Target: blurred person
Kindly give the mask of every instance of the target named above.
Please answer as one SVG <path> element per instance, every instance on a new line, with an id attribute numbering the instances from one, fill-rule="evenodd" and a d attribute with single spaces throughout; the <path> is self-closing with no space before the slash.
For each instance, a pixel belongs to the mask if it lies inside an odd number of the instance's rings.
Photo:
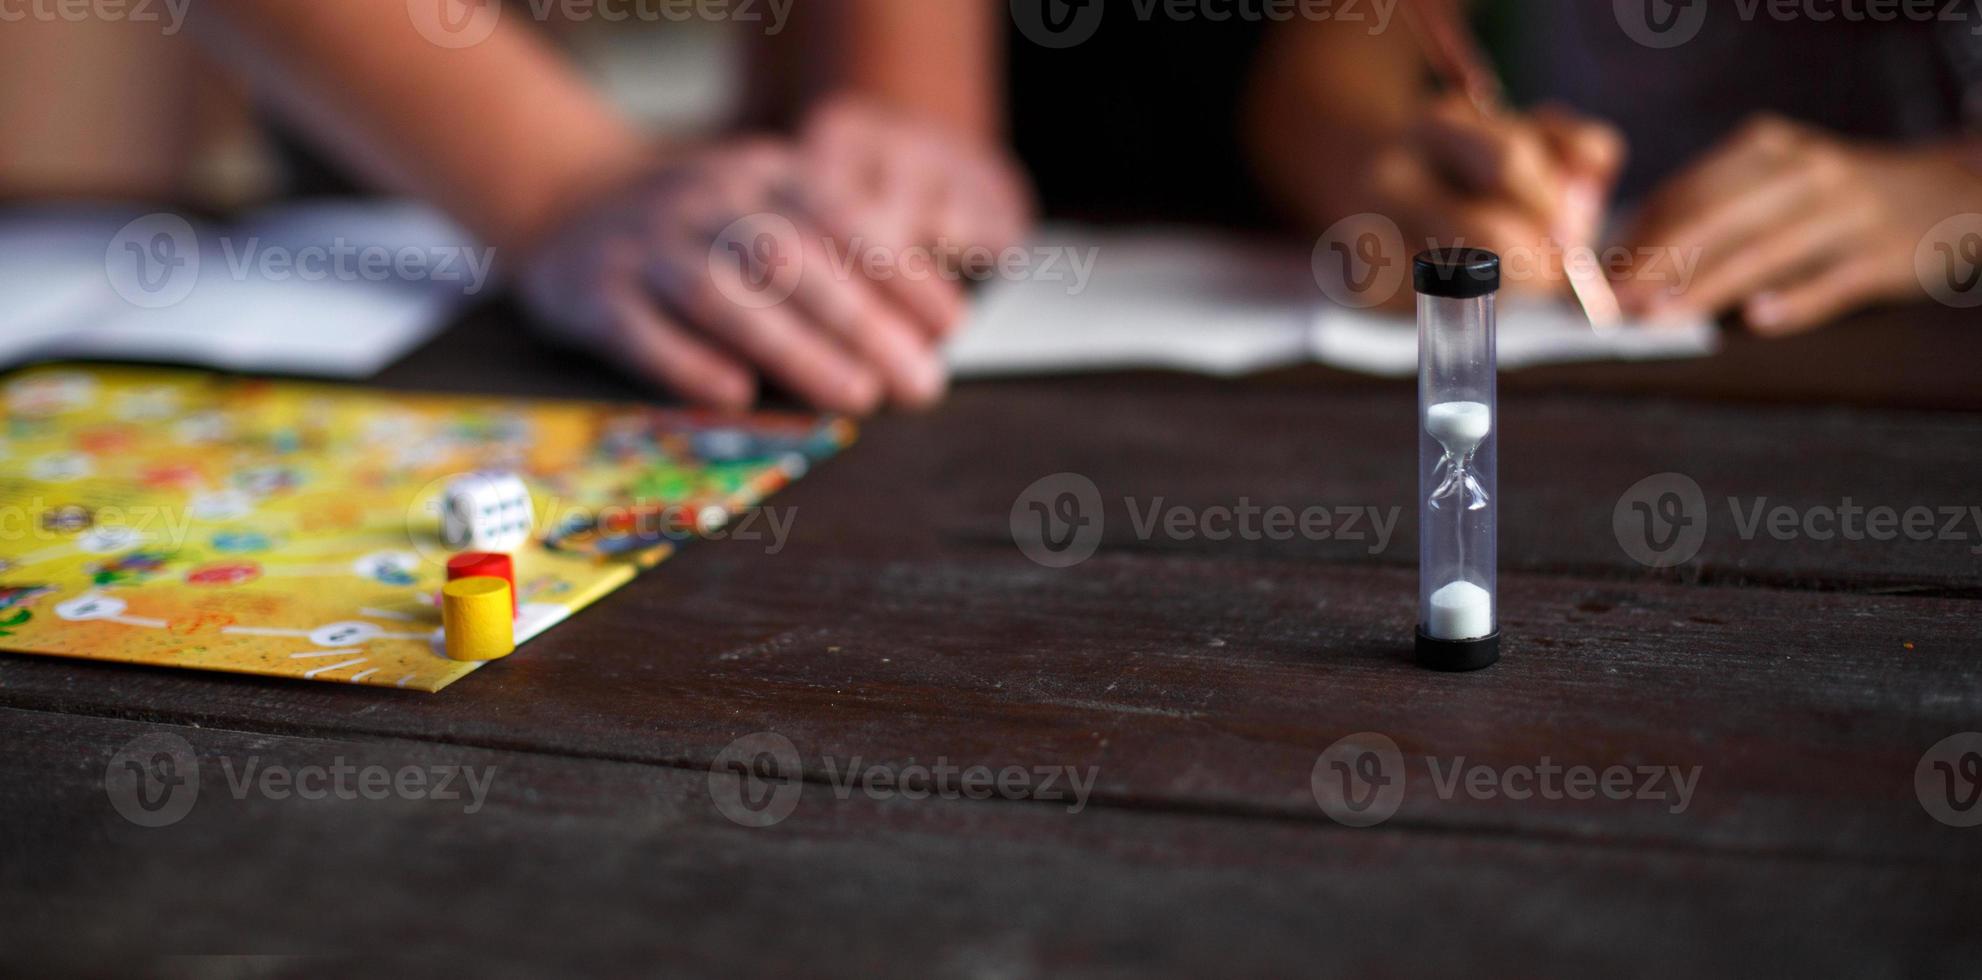
<path id="1" fill-rule="evenodd" d="M 1625 5 L 1551 2 L 1475 4 L 1517 108 L 1484 117 L 1459 95 L 1440 91 L 1411 32 L 1401 23 L 1382 34 L 1336 19 L 1282 24 L 1263 44 L 1247 110 L 1246 139 L 1266 194 L 1311 232 L 1365 211 L 1394 219 L 1408 242 L 1453 241 L 1544 257 L 1509 289 L 1555 293 L 1565 286 L 1553 229 L 1574 221 L 1577 187 L 1589 187 L 1638 213 L 1623 232 L 1631 264 L 1613 271 L 1626 312 L 1643 317 L 1737 313 L 1759 334 L 1801 331 L 1862 305 L 1920 295 L 1913 254 L 1923 235 L 1951 215 L 1982 211 L 1982 178 L 1973 141 L 1963 138 L 1963 94 L 1975 85 L 1969 24 L 1738 19 L 1734 8 L 1715 6 L 1695 38 L 1654 48 L 1624 29 Z M 1673 272 L 1680 259 L 1697 260 L 1683 279 Z"/>
<path id="2" fill-rule="evenodd" d="M 811 100 L 793 135 L 657 141 L 635 131 L 538 36 L 498 17 L 486 38 L 464 46 L 444 46 L 423 35 L 404 0 L 342 0 L 332 5 L 277 0 L 216 0 L 221 50 L 245 55 L 251 79 L 325 148 L 385 187 L 435 202 L 509 257 L 527 306 L 556 334 L 698 402 L 729 408 L 748 406 L 767 380 L 822 408 L 862 414 L 886 403 L 919 408 L 940 399 L 947 382 L 937 343 L 956 326 L 963 306 L 956 281 L 928 270 L 875 277 L 841 250 L 862 241 L 899 255 L 946 246 L 1005 247 L 1022 235 L 1029 215 L 1025 180 L 997 149 L 991 108 L 967 97 L 923 98 L 901 79 L 990 71 L 988 6 L 974 20 L 910 0 L 843 0 L 805 13 L 805 34 L 846 53 L 820 66 L 788 72 Z M 466 0 L 435 0 L 444 24 L 488 15 Z M 803 269 L 770 293 L 748 276 L 776 276 Z M 739 252 L 735 263 L 712 260 L 727 245 Z"/>
<path id="3" fill-rule="evenodd" d="M 193 36 L 244 76 L 285 132 L 315 146 L 329 168 L 303 157 L 304 183 L 333 184 L 340 165 L 374 189 L 426 199 L 491 245 L 533 316 L 550 334 L 698 403 L 742 409 L 771 383 L 822 409 L 856 413 L 933 404 L 948 385 L 938 346 L 963 314 L 957 255 L 1016 244 L 1030 221 L 1029 185 L 1001 149 L 995 9 L 984 3 L 954 12 L 912 0 L 815 0 L 797 14 L 790 39 L 763 39 L 750 79 L 757 120 L 783 123 L 781 133 L 656 137 L 637 131 L 512 4 L 509 17 L 475 0 L 345 0 L 321 5 L 272 0 L 216 0 L 195 9 L 186 35 L 131 21 L 30 19 L 0 31 L 0 68 L 14 97 L 0 102 L 0 187 L 12 196 L 80 195 L 187 202 Z M 860 259 L 876 250 L 891 261 L 879 269 Z M 101 57 L 79 59 L 79 37 Z"/>

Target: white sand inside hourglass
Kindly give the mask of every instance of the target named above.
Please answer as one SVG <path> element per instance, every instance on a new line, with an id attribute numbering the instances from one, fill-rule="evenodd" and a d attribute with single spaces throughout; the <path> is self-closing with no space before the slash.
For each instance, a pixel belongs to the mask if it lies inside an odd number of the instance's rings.
<path id="1" fill-rule="evenodd" d="M 1493 598 L 1487 590 L 1469 581 L 1455 580 L 1434 591 L 1430 599 L 1430 614 L 1426 629 L 1429 635 L 1441 640 L 1465 640 L 1483 637 L 1492 632 Z M 1485 403 L 1473 401 L 1450 401 L 1432 405 L 1426 410 L 1425 429 L 1452 457 L 1451 464 L 1457 466 L 1484 441 L 1492 428 L 1492 411 Z"/>
<path id="2" fill-rule="evenodd" d="M 1426 411 L 1426 430 L 1452 455 L 1461 456 L 1476 449 L 1491 430 L 1491 411 L 1487 405 L 1474 401 L 1450 401 L 1432 405 Z"/>
<path id="3" fill-rule="evenodd" d="M 1430 600 L 1431 612 L 1425 631 L 1432 637 L 1443 640 L 1465 640 L 1483 637 L 1492 632 L 1493 609 L 1491 595 L 1487 590 L 1471 582 L 1461 580 L 1448 583 L 1434 592 Z"/>

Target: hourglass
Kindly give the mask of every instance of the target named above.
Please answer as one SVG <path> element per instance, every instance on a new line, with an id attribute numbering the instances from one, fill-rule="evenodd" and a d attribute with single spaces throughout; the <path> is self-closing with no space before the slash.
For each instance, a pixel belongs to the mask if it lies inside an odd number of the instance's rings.
<path id="1" fill-rule="evenodd" d="M 1415 641 L 1420 664 L 1440 670 L 1471 670 L 1487 666 L 1499 659 L 1495 577 L 1496 373 L 1494 296 L 1499 286 L 1499 258 L 1481 249 L 1452 249 L 1424 252 L 1413 261 L 1413 278 L 1418 297 L 1420 369 L 1420 618 Z"/>

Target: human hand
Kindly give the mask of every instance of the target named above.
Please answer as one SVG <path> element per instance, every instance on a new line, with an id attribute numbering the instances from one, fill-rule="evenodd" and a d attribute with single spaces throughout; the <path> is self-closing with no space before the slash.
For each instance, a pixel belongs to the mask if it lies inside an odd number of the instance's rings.
<path id="1" fill-rule="evenodd" d="M 860 98 L 843 96 L 825 100 L 805 119 L 801 145 L 806 200 L 825 226 L 859 253 L 879 255 L 896 268 L 885 283 L 936 337 L 947 335 L 960 321 L 963 304 L 958 274 L 983 275 L 1000 250 L 1021 243 L 1034 220 L 1031 187 L 1022 169 L 1003 150 Z"/>
<path id="2" fill-rule="evenodd" d="M 1616 288 L 1626 310 L 1653 319 L 1682 315 L 1716 315 L 1736 309 L 1757 334 L 1781 335 L 1803 331 L 1864 304 L 1916 295 L 1921 288 L 1914 266 L 1917 244 L 1936 224 L 1953 215 L 1982 210 L 1982 177 L 1946 148 L 1896 150 L 1846 142 L 1836 136 L 1773 117 L 1759 117 L 1655 192 L 1630 234 L 1638 257 L 1669 251 L 1696 268 L 1678 283 L 1668 275 L 1626 276 Z"/>
<path id="3" fill-rule="evenodd" d="M 1393 218 L 1412 252 L 1421 242 L 1487 248 L 1503 255 L 1503 280 L 1510 292 L 1559 292 L 1567 283 L 1563 270 L 1563 247 L 1592 242 L 1602 217 L 1602 207 L 1625 156 L 1624 139 L 1610 126 L 1557 107 L 1544 107 L 1532 113 L 1484 116 L 1463 96 L 1455 94 L 1435 100 L 1395 143 L 1378 152 L 1369 173 L 1368 211 Z"/>
<path id="4" fill-rule="evenodd" d="M 923 407 L 940 399 L 948 382 L 934 342 L 936 311 L 867 278 L 857 266 L 844 276 L 826 254 L 834 239 L 805 205 L 799 153 L 780 141 L 735 141 L 676 151 L 656 161 L 647 172 L 610 190 L 531 250 L 520 273 L 521 296 L 553 333 L 695 402 L 734 410 L 755 401 L 760 376 L 779 383 L 822 410 L 869 413 L 885 401 L 907 407 Z"/>

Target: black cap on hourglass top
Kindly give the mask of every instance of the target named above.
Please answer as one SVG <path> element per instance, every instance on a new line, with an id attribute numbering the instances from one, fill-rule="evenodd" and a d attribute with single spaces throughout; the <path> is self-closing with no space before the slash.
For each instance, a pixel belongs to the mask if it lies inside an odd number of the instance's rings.
<path id="1" fill-rule="evenodd" d="M 1413 284 L 1418 293 L 1436 297 L 1462 299 L 1474 298 L 1498 292 L 1500 285 L 1500 260 L 1495 252 L 1478 248 L 1446 248 L 1428 250 L 1418 254 L 1413 261 Z"/>

